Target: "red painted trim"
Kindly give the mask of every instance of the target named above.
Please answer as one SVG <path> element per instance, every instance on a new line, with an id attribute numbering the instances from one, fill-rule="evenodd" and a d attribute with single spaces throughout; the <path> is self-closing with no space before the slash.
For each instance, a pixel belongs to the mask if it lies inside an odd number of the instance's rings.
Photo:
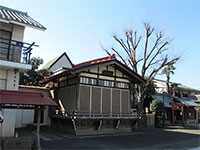
<path id="1" fill-rule="evenodd" d="M 8 59 L 6 58 L 1 58 L 0 56 L 0 60 L 3 60 L 8 61 Z"/>

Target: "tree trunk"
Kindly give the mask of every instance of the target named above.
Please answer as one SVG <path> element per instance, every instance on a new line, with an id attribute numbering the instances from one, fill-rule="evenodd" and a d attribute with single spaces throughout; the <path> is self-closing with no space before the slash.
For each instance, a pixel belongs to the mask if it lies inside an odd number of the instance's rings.
<path id="1" fill-rule="evenodd" d="M 138 86 L 138 92 L 137 96 L 138 100 L 138 116 L 139 118 L 138 123 L 138 127 L 141 128 L 145 128 L 147 123 L 146 124 L 146 119 L 144 111 L 143 102 L 144 98 L 143 91 L 144 90 L 142 86 Z"/>
<path id="2" fill-rule="evenodd" d="M 170 90 L 169 83 L 170 77 L 167 77 L 166 85 L 167 85 L 166 91 L 169 95 L 170 93 L 169 94 Z"/>

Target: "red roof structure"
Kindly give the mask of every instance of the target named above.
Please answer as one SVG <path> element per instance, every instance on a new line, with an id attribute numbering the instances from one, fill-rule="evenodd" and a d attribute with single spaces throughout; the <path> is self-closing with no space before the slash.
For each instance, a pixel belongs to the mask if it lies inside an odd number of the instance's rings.
<path id="1" fill-rule="evenodd" d="M 49 76 L 45 77 L 43 81 L 41 81 L 41 83 L 45 83 L 55 78 L 60 76 L 61 75 L 71 71 L 71 72 L 91 66 L 100 64 L 105 63 L 114 62 L 114 61 L 116 62 L 125 68 L 130 72 L 136 76 L 137 78 L 143 82 L 146 82 L 146 80 L 137 73 L 135 72 L 125 65 L 118 60 L 116 58 L 114 54 L 110 55 L 106 57 L 96 59 L 88 61 L 75 65 L 74 64 L 70 70 L 69 68 L 63 69 Z"/>
<path id="2" fill-rule="evenodd" d="M 56 106 L 57 104 L 52 100 L 44 97 L 44 95 L 42 93 L 30 92 L 15 91 L 7 90 L 0 90 L 0 105 L 3 104 L 8 104 L 23 105 L 27 105 L 44 106 Z"/>
<path id="3" fill-rule="evenodd" d="M 113 54 L 111 55 L 110 55 L 106 57 L 96 59 L 84 62 L 73 66 L 73 69 L 78 69 L 88 66 L 96 64 L 110 61 L 115 60 L 116 60 L 116 58 L 114 54 Z"/>

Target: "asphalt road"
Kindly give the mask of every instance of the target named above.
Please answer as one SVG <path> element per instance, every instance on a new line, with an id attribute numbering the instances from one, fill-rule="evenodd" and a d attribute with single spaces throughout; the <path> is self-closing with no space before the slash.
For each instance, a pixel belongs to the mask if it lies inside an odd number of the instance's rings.
<path id="1" fill-rule="evenodd" d="M 200 130 L 197 128 L 169 128 L 167 129 L 145 129 L 128 134 L 103 135 L 93 136 L 74 136 L 66 135 L 62 133 L 45 132 L 41 132 L 41 145 L 42 149 L 153 149 L 180 149 L 182 150 L 187 149 L 191 149 L 199 147 L 200 150 Z"/>

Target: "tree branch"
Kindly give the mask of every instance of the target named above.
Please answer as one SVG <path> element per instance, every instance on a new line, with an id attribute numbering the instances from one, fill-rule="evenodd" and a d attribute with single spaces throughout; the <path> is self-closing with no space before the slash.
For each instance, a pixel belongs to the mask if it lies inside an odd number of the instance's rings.
<path id="1" fill-rule="evenodd" d="M 123 58 L 120 53 L 113 48 L 112 49 L 120 58 L 126 66 L 128 66 L 126 62 Z"/>

